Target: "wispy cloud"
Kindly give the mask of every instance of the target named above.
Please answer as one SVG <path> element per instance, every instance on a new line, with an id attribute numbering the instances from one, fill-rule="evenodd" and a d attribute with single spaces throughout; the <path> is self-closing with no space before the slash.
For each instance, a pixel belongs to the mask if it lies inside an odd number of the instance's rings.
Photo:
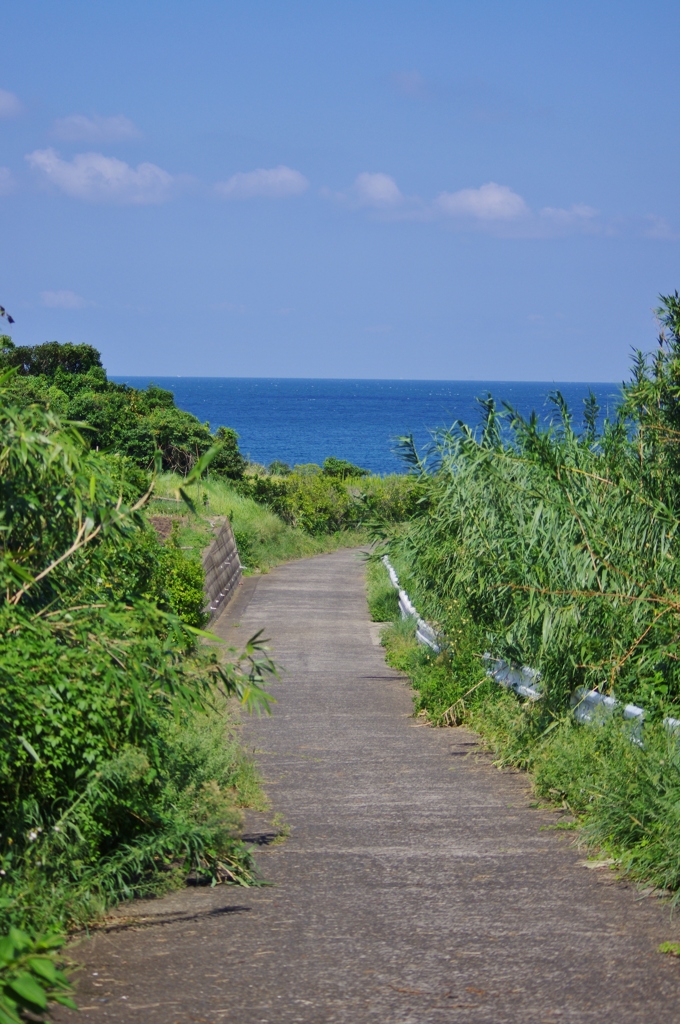
<path id="1" fill-rule="evenodd" d="M 667 220 L 661 217 L 653 215 L 649 215 L 646 219 L 646 223 L 643 232 L 644 236 L 651 239 L 662 240 L 677 240 L 680 236 L 673 229 Z"/>
<path id="2" fill-rule="evenodd" d="M 575 204 L 568 208 L 544 207 L 537 211 L 532 210 L 524 198 L 507 186 L 489 182 L 477 188 L 467 188 L 454 192 L 442 192 L 434 202 L 433 211 L 451 220 L 459 226 L 468 225 L 514 237 L 544 237 L 581 232 L 594 233 L 604 231 L 605 227 L 597 210 L 584 204 Z"/>
<path id="3" fill-rule="evenodd" d="M 142 134 L 132 121 L 123 115 L 104 117 L 96 114 L 89 117 L 81 114 L 75 114 L 55 120 L 52 129 L 52 135 L 61 140 L 70 141 L 82 141 L 94 143 L 121 141 L 140 138 Z"/>
<path id="4" fill-rule="evenodd" d="M 393 177 L 383 173 L 375 173 L 363 172 L 357 176 L 353 188 L 353 194 L 358 204 L 380 208 L 397 206 L 403 204 L 404 198 Z"/>
<path id="5" fill-rule="evenodd" d="M 393 177 L 383 172 L 363 172 L 358 175 L 350 188 L 342 191 L 333 191 L 327 188 L 321 189 L 321 196 L 353 209 L 366 208 L 381 213 L 389 219 L 395 216 L 400 219 L 407 217 L 415 204 L 421 206 L 421 200 L 408 198 L 402 193 Z"/>
<path id="6" fill-rule="evenodd" d="M 92 303 L 70 290 L 59 290 L 55 291 L 43 291 L 41 294 L 41 304 L 46 307 L 53 308 L 67 309 L 71 310 L 84 308 L 92 304 Z"/>
<path id="7" fill-rule="evenodd" d="M 575 204 L 569 208 L 545 207 L 535 212 L 521 195 L 509 186 L 490 181 L 477 187 L 468 187 L 453 191 L 443 191 L 431 202 L 417 196 L 405 196 L 394 178 L 386 173 L 362 172 L 349 189 L 339 192 L 324 189 L 321 194 L 355 209 L 368 208 L 381 220 L 439 221 L 458 231 L 475 230 L 507 237 L 551 237 L 572 233 L 611 232 L 611 228 L 604 223 L 597 210 L 583 204 Z M 650 221 L 650 229 L 662 233 L 664 228 Z"/>
<path id="8" fill-rule="evenodd" d="M 493 181 L 476 188 L 465 188 L 455 192 L 442 192 L 435 202 L 434 209 L 444 215 L 456 218 L 469 218 L 479 221 L 511 221 L 526 217 L 530 212 L 525 200 L 507 186 L 499 185 Z"/>
<path id="9" fill-rule="evenodd" d="M 0 196 L 7 195 L 14 191 L 16 184 L 13 176 L 9 168 L 5 167 L 0 167 Z"/>
<path id="10" fill-rule="evenodd" d="M 118 159 L 93 152 L 76 155 L 71 162 L 61 159 L 53 148 L 28 153 L 26 158 L 30 166 L 40 174 L 42 178 L 71 197 L 90 202 L 107 202 L 138 205 L 162 203 L 171 197 L 176 180 L 166 171 L 151 163 L 141 163 L 135 168 Z"/>
<path id="11" fill-rule="evenodd" d="M 23 105 L 16 95 L 8 91 L 0 89 L 0 118 L 6 118 L 16 116 L 21 113 L 23 109 Z"/>
<path id="12" fill-rule="evenodd" d="M 253 171 L 236 173 L 226 181 L 215 184 L 215 192 L 222 198 L 233 200 L 242 200 L 256 198 L 283 198 L 300 195 L 308 189 L 310 184 L 307 178 L 298 171 L 283 165 L 270 169 L 257 169 Z"/>

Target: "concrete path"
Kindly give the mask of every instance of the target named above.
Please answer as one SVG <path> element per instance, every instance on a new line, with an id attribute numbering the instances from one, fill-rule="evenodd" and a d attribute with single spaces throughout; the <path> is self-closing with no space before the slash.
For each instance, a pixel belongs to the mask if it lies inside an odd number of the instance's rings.
<path id="1" fill-rule="evenodd" d="M 409 688 L 385 663 L 366 609 L 362 565 L 358 553 L 345 551 L 283 566 L 266 576 L 248 581 L 216 629 L 234 642 L 264 627 L 286 672 L 275 692 L 279 702 L 273 717 L 247 723 L 275 810 L 291 825 L 286 843 L 261 847 L 258 864 L 274 886 L 258 890 L 227 887 L 186 891 L 132 908 L 133 921 L 94 938 L 79 950 L 86 965 L 79 992 L 82 1013 L 58 1018 L 83 1024 L 110 1022 L 274 1024 L 370 1024 L 591 1022 L 595 1024 L 676 1024 L 680 1018 L 680 962 L 656 953 L 659 942 L 680 937 L 665 905 L 616 880 L 608 869 L 589 870 L 565 833 L 541 829 L 559 820 L 555 813 L 533 810 L 526 777 L 496 770 L 465 729 L 431 729 L 412 719 Z"/>

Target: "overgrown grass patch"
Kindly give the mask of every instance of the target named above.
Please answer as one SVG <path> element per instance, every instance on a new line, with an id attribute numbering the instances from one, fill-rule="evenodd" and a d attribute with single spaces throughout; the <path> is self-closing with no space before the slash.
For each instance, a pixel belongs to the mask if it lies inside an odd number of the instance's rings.
<path id="1" fill-rule="evenodd" d="M 455 724 L 463 720 L 471 709 L 476 706 L 490 689 L 479 656 L 480 638 L 476 629 L 469 621 L 463 623 L 457 613 L 451 626 L 451 640 L 439 653 L 415 641 L 416 620 L 409 618 L 402 621 L 397 612 L 388 628 L 382 633 L 388 663 L 409 676 L 415 689 L 414 702 L 416 711 L 424 713 L 436 725 Z"/>
<path id="2" fill-rule="evenodd" d="M 198 557 L 214 537 L 213 523 L 216 517 L 227 516 L 231 522 L 240 556 L 246 572 L 267 571 L 274 566 L 293 560 L 367 543 L 368 536 L 364 530 L 344 530 L 313 536 L 299 528 L 292 527 L 264 505 L 241 493 L 236 485 L 227 480 L 210 479 L 188 489 L 196 510 L 195 516 L 185 506 L 164 500 L 152 503 L 152 513 L 177 516 L 180 524 L 179 543 Z M 175 474 L 163 474 L 158 479 L 155 493 L 161 498 L 174 498 L 183 478 Z"/>
<path id="3" fill-rule="evenodd" d="M 267 805 L 253 761 L 241 746 L 235 713 L 227 701 L 220 700 L 211 708 L 163 724 L 158 742 L 163 757 L 154 764 L 142 750 L 129 744 L 103 765 L 84 792 L 61 810 L 56 826 L 34 820 L 28 843 L 3 857 L 4 883 L 2 889 L 7 904 L 1 911 L 3 921 L 40 931 L 49 928 L 69 929 L 93 923 L 121 899 L 160 894 L 184 884 L 190 869 L 200 878 L 254 882 L 252 857 L 240 840 L 243 807 L 265 810 Z"/>

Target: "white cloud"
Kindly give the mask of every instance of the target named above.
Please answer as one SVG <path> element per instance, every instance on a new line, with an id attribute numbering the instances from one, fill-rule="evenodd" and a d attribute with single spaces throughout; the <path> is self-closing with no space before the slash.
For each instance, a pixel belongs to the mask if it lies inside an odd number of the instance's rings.
<path id="1" fill-rule="evenodd" d="M 441 222 L 454 231 L 479 231 L 501 238 L 550 239 L 576 235 L 598 235 L 608 237 L 638 236 L 659 240 L 679 240 L 680 234 L 663 218 L 653 214 L 642 218 L 605 217 L 598 209 L 583 203 L 576 203 L 567 208 L 547 206 L 533 209 L 523 196 L 508 186 L 491 181 L 480 186 L 442 192 L 433 200 L 402 193 L 393 177 L 385 173 L 362 172 L 351 186 L 341 192 L 322 187 L 319 194 L 352 210 L 364 209 L 375 219 L 382 221 Z"/>
<path id="2" fill-rule="evenodd" d="M 253 171 L 236 173 L 226 181 L 215 184 L 215 190 L 221 198 L 237 200 L 256 198 L 282 198 L 299 195 L 306 191 L 310 184 L 307 178 L 298 171 L 283 165 L 270 169 L 257 169 Z"/>
<path id="3" fill-rule="evenodd" d="M 77 114 L 58 119 L 53 123 L 52 134 L 57 138 L 68 141 L 104 142 L 134 139 L 140 137 L 141 133 L 131 120 L 123 115 L 105 117 L 98 115 L 88 116 Z"/>
<path id="4" fill-rule="evenodd" d="M 351 208 L 372 208 L 382 220 L 402 220 L 428 222 L 447 221 L 454 230 L 480 230 L 503 237 L 545 238 L 577 233 L 611 233 L 612 228 L 603 222 L 598 210 L 583 204 L 576 204 L 567 209 L 546 207 L 538 211 L 533 211 L 523 197 L 506 185 L 490 182 L 475 188 L 466 188 L 453 192 L 441 192 L 434 201 L 429 202 L 417 196 L 403 194 L 392 177 L 384 173 L 363 173 L 357 177 L 351 188 L 341 192 L 322 189 L 321 194 Z M 668 237 L 663 226 L 649 219 L 650 230 L 658 237 Z"/>
<path id="5" fill-rule="evenodd" d="M 15 189 L 15 182 L 11 171 L 6 167 L 0 167 L 0 196 L 9 194 Z"/>
<path id="6" fill-rule="evenodd" d="M 23 109 L 21 102 L 16 95 L 5 90 L 0 89 L 0 118 L 12 117 L 18 115 Z"/>
<path id="7" fill-rule="evenodd" d="M 401 204 L 404 198 L 395 181 L 392 177 L 384 173 L 375 173 L 363 172 L 357 176 L 353 187 L 355 196 L 360 205 L 371 206 L 380 208 L 394 206 Z"/>
<path id="8" fill-rule="evenodd" d="M 453 217 L 466 218 L 487 222 L 500 221 L 514 221 L 528 216 L 530 211 L 523 198 L 508 187 L 494 182 L 490 182 L 477 188 L 468 188 L 453 192 L 442 192 L 435 202 L 435 207 L 439 212 Z"/>
<path id="9" fill-rule="evenodd" d="M 582 204 L 576 204 L 567 209 L 547 207 L 541 209 L 539 215 L 542 219 L 553 224 L 557 227 L 566 227 L 583 226 L 597 218 L 599 211 L 592 207 Z"/>
<path id="10" fill-rule="evenodd" d="M 41 173 L 44 178 L 69 196 L 91 202 L 111 202 L 125 204 L 151 204 L 163 202 L 170 198 L 175 180 L 169 173 L 152 163 L 140 163 L 136 169 L 118 159 L 94 152 L 76 155 L 71 162 L 62 160 L 52 148 L 44 150 L 37 150 L 26 157 L 31 167 Z"/>
<path id="11" fill-rule="evenodd" d="M 68 290 L 59 290 L 55 291 L 43 291 L 41 294 L 41 302 L 43 306 L 51 308 L 72 309 L 81 309 L 91 304 L 87 300 L 73 292 Z"/>
<path id="12" fill-rule="evenodd" d="M 408 219 L 422 216 L 423 202 L 416 197 L 406 197 L 400 190 L 394 178 L 384 172 L 363 172 L 358 175 L 350 188 L 343 191 L 336 192 L 326 188 L 321 188 L 320 193 L 323 197 L 342 204 L 352 209 L 371 208 L 380 214 L 380 219 Z"/>

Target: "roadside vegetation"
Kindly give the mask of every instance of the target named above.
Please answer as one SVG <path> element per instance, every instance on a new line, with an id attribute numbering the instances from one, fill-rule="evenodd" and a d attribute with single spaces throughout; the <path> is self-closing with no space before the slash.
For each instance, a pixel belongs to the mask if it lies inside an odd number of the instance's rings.
<path id="1" fill-rule="evenodd" d="M 40 402 L 30 401 L 17 385 L 17 368 L 0 373 L 0 944 L 0 1020 L 42 1019 L 51 1001 L 70 1002 L 69 985 L 60 969 L 60 951 L 66 931 L 97 920 L 121 898 L 159 893 L 192 879 L 197 884 L 228 880 L 242 884 L 257 882 L 251 855 L 239 838 L 242 806 L 263 804 L 253 765 L 240 746 L 232 701 L 267 709 L 266 681 L 275 670 L 266 652 L 253 642 L 240 652 L 215 644 L 201 631 L 205 623 L 202 567 L 175 539 L 163 545 L 145 515 L 154 475 L 125 453 L 97 451 L 83 429 Z M 204 453 L 195 455 L 185 483 L 190 487 L 213 460 L 220 466 L 221 447 L 214 437 Z"/>
<path id="2" fill-rule="evenodd" d="M 223 646 L 207 633 L 202 555 L 226 517 L 231 521 L 245 572 L 262 572 L 281 562 L 366 542 L 368 521 L 401 519 L 411 508 L 420 483 L 406 477 L 382 480 L 340 459 L 329 458 L 323 467 L 249 466 L 241 456 L 235 431 L 210 428 L 176 407 L 171 393 L 151 385 L 143 391 L 109 382 L 97 351 L 86 345 L 15 346 L 7 335 L 0 342 L 0 877 L 0 1023 L 43 1019 L 52 1001 L 71 1005 L 71 989 L 62 969 L 61 951 L 68 931 L 94 923 L 123 898 L 159 894 L 188 882 L 257 884 L 252 855 L 240 840 L 242 807 L 265 807 L 255 768 L 239 743 L 236 706 L 268 710 L 267 682 L 276 667 L 255 639 L 241 652 Z"/>
<path id="3" fill-rule="evenodd" d="M 184 502 L 174 499 L 179 487 L 185 487 L 183 477 L 176 474 L 161 474 L 157 479 L 153 497 L 149 506 L 151 515 L 166 517 L 177 523 L 176 536 L 178 545 L 196 559 L 210 542 L 224 517 L 231 521 L 240 558 L 246 574 L 265 572 L 277 564 L 334 550 L 340 547 L 360 545 L 369 541 L 365 529 L 340 530 L 314 535 L 287 523 L 267 506 L 251 497 L 237 483 L 212 476 L 186 488 L 194 507 L 192 511 Z"/>
<path id="4" fill-rule="evenodd" d="M 419 507 L 405 526 L 385 524 L 380 531 L 403 585 L 423 616 L 435 625 L 441 637 L 441 653 L 416 646 L 412 623 L 395 622 L 384 634 L 388 660 L 414 679 L 416 709 L 436 724 L 468 723 L 485 738 L 501 762 L 531 769 L 539 795 L 573 811 L 583 840 L 606 851 L 636 877 L 677 893 L 680 889 L 680 732 L 665 720 L 680 717 L 680 296 L 661 297 L 659 346 L 649 358 L 638 352 L 617 415 L 598 430 L 596 401 L 588 399 L 579 425 L 557 392 L 552 398 L 558 418 L 550 428 L 507 407 L 499 410 L 490 396 L 481 402 L 482 424 L 476 432 L 463 423 L 437 434 L 425 459 L 403 438 L 403 455 L 423 489 Z M 485 654 L 541 670 L 541 699 L 522 701 L 486 677 Z M 578 724 L 572 713 L 573 695 L 592 689 L 621 701 L 616 714 L 595 724 Z M 389 610 L 384 568 L 377 562 L 368 583 L 374 618 Z M 628 701 L 645 709 L 644 730 L 622 717 Z"/>
<path id="5" fill-rule="evenodd" d="M 369 531 L 376 522 L 402 523 L 416 508 L 422 489 L 418 480 L 405 474 L 380 477 L 340 459 L 328 458 L 322 466 L 311 464 L 291 468 L 280 462 L 269 467 L 247 464 L 240 479 L 234 480 L 211 474 L 188 488 L 180 474 L 164 473 L 158 476 L 149 508 L 152 517 L 169 519 L 174 523 L 173 542 L 197 560 L 225 516 L 233 528 L 241 562 L 247 574 L 267 571 L 277 564 L 346 547 L 369 543 Z M 190 497 L 193 508 L 175 497 L 181 486 Z"/>
<path id="6" fill-rule="evenodd" d="M 298 465 L 291 468 L 280 462 L 272 464 L 268 469 L 256 466 L 249 467 L 238 487 L 242 493 L 265 505 L 291 527 L 302 529 L 305 533 L 317 537 L 341 531 L 368 527 L 375 522 L 400 523 L 409 517 L 417 507 L 421 492 L 420 482 L 406 474 L 394 474 L 381 477 L 341 459 L 330 457 L 320 466 L 314 464 Z"/>

